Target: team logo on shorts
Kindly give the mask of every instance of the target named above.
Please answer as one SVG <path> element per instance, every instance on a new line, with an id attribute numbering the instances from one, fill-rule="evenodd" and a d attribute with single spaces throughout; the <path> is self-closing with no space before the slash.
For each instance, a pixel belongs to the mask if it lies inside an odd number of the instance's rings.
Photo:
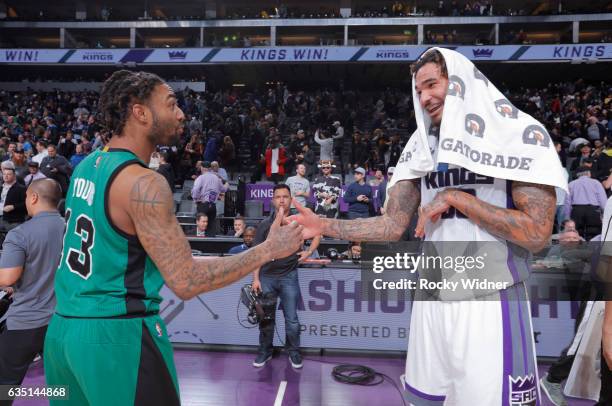
<path id="1" fill-rule="evenodd" d="M 535 378 L 533 374 L 528 375 L 523 377 L 519 376 L 518 377 L 508 376 L 510 389 L 509 394 L 509 406 L 535 406 L 537 401 L 537 391 Z"/>
<path id="2" fill-rule="evenodd" d="M 497 112 L 504 117 L 509 118 L 516 119 L 518 116 L 518 109 L 514 106 L 513 106 L 511 102 L 506 99 L 500 99 L 494 102 L 495 106 Z"/>
<path id="3" fill-rule="evenodd" d="M 464 81 L 456 75 L 451 75 L 449 78 L 449 87 L 447 93 L 448 95 L 461 97 L 459 98 L 464 99 L 465 91 L 466 89 Z"/>
<path id="4" fill-rule="evenodd" d="M 481 80 L 486 84 L 484 85 L 488 86 L 489 82 L 485 75 L 476 68 L 476 66 L 474 66 L 474 77 L 477 79 Z"/>
<path id="5" fill-rule="evenodd" d="M 163 334 L 160 324 L 158 322 L 155 324 L 155 328 L 157 332 L 157 336 L 162 338 Z"/>
<path id="6" fill-rule="evenodd" d="M 466 115 L 465 122 L 465 128 L 468 133 L 477 137 L 483 138 L 485 129 L 485 123 L 483 119 L 478 115 L 470 113 Z"/>
<path id="7" fill-rule="evenodd" d="M 523 141 L 525 144 L 538 145 L 545 147 L 550 147 L 550 138 L 546 130 L 542 126 L 538 125 L 530 125 L 524 130 L 523 137 Z"/>

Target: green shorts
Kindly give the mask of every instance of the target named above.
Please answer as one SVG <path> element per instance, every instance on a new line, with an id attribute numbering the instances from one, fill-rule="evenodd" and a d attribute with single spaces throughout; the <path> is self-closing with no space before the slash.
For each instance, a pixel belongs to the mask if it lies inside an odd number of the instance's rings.
<path id="1" fill-rule="evenodd" d="M 173 358 L 173 352 L 163 320 L 157 315 L 140 318 L 68 318 L 56 314 L 52 318 L 47 331 L 44 348 L 44 366 L 47 385 L 68 386 L 69 400 L 50 401 L 51 405 L 105 405 L 180 405 L 179 390 Z"/>

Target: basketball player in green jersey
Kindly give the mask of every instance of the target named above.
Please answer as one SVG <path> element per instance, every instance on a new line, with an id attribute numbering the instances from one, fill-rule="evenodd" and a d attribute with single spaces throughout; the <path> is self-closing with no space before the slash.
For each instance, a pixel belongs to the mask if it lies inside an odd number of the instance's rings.
<path id="1" fill-rule="evenodd" d="M 163 80 L 154 74 L 122 70 L 114 73 L 103 85 L 98 108 L 113 135 L 106 148 L 94 152 L 79 164 L 73 175 L 66 201 L 67 224 L 62 257 L 56 276 L 57 307 L 47 332 L 44 351 L 44 361 L 47 384 L 68 386 L 69 401 L 51 402 L 63 405 L 180 405 L 178 386 L 171 347 L 164 324 L 158 313 L 161 298 L 159 292 L 164 282 L 181 299 L 187 300 L 201 293 L 228 285 L 275 258 L 285 257 L 297 251 L 301 244 L 302 227 L 294 223 L 282 225 L 283 212 L 279 212 L 267 240 L 262 244 L 236 256 L 208 260 L 192 257 L 190 247 L 175 216 L 173 197 L 166 179 L 148 168 L 149 159 L 156 146 L 175 143 L 182 130 L 184 115 L 178 106 L 174 92 Z"/>

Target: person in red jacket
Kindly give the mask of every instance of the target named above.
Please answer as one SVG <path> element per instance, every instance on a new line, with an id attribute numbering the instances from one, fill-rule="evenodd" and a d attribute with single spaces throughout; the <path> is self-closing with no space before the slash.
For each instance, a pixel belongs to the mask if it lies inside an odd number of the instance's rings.
<path id="1" fill-rule="evenodd" d="M 270 143 L 265 152 L 266 170 L 266 176 L 276 184 L 284 180 L 285 170 L 284 166 L 287 159 L 286 150 L 280 143 L 280 137 L 277 135 L 272 138 Z"/>

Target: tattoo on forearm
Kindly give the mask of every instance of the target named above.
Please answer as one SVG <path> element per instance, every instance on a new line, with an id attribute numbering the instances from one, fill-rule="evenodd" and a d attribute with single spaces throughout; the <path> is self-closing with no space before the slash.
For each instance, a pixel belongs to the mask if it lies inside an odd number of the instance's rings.
<path id="1" fill-rule="evenodd" d="M 189 298 L 205 291 L 213 290 L 226 285 L 245 276 L 266 261 L 266 246 L 256 247 L 243 254 L 206 261 L 198 261 L 193 259 L 190 246 L 174 214 L 174 204 L 171 191 L 165 179 L 156 172 L 139 177 L 133 185 L 130 195 L 130 210 L 139 240 L 159 269 L 169 287 L 181 296 Z"/>
<path id="2" fill-rule="evenodd" d="M 554 220 L 556 200 L 554 188 L 550 186 L 540 185 L 514 181 L 512 189 L 512 196 L 516 209 L 510 209 L 494 206 L 481 200 L 458 189 L 450 191 L 453 205 L 476 224 L 496 236 L 510 241 L 530 250 L 540 250 L 547 242 L 550 237 Z"/>
<path id="3" fill-rule="evenodd" d="M 420 203 L 420 193 L 417 183 L 420 180 L 407 180 L 396 183 L 389 191 L 388 202 L 386 211 L 384 215 L 366 219 L 346 220 L 324 220 L 324 230 L 323 234 L 337 238 L 353 241 L 391 241 L 398 240 L 403 234 Z"/>

